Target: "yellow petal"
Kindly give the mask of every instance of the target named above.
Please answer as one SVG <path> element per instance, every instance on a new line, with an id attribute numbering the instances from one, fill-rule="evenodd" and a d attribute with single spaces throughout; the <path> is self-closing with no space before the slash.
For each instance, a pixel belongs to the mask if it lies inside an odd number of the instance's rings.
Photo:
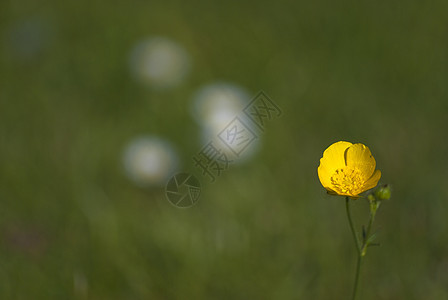
<path id="1" fill-rule="evenodd" d="M 359 144 L 354 144 L 348 148 L 345 154 L 346 163 L 348 167 L 356 168 L 360 170 L 366 179 L 371 177 L 375 170 L 376 162 L 370 151 L 368 147 L 362 144 L 358 143 Z"/>
<path id="2" fill-rule="evenodd" d="M 322 186 L 328 190 L 330 189 L 331 191 L 330 185 L 331 187 L 331 177 L 333 174 L 329 172 L 327 168 L 321 163 L 318 168 L 318 176 Z"/>
<path id="3" fill-rule="evenodd" d="M 344 168 L 346 165 L 344 155 L 346 149 L 353 145 L 348 142 L 342 141 L 335 143 L 331 145 L 324 151 L 323 156 L 320 161 L 320 165 L 324 167 L 330 174 L 330 176 L 338 169 Z"/>
<path id="4" fill-rule="evenodd" d="M 381 172 L 380 170 L 376 170 L 372 176 L 368 179 L 364 185 L 363 190 L 363 191 L 367 191 L 367 190 L 371 189 L 377 185 L 379 180 L 381 177 Z"/>

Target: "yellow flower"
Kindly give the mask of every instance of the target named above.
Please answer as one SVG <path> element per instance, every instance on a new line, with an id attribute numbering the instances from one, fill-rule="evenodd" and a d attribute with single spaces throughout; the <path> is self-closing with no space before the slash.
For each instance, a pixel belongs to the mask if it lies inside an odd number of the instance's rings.
<path id="1" fill-rule="evenodd" d="M 341 141 L 333 144 L 324 151 L 323 156 L 320 160 L 320 164 L 318 168 L 318 175 L 321 183 L 328 192 L 331 193 L 345 196 L 356 197 L 361 193 L 370 189 L 376 186 L 381 176 L 380 170 L 375 170 L 376 162 L 368 147 L 362 144 L 353 144 L 349 142 Z"/>

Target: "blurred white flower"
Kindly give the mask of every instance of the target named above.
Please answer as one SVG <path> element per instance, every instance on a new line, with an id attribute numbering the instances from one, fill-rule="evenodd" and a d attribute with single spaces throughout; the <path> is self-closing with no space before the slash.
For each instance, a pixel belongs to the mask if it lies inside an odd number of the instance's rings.
<path id="1" fill-rule="evenodd" d="M 238 117 L 243 124 L 247 126 L 247 129 L 255 133 L 256 131 L 255 127 L 251 120 L 244 115 L 243 110 L 249 103 L 250 99 L 249 95 L 245 89 L 236 85 L 227 83 L 213 83 L 203 87 L 195 94 L 192 106 L 192 115 L 201 126 L 201 144 L 205 145 L 210 142 L 228 156 L 234 158 L 233 163 L 240 163 L 253 156 L 253 155 L 259 147 L 260 139 L 258 135 L 244 150 L 235 157 L 235 152 L 232 151 L 232 146 L 222 137 L 226 135 L 226 131 L 230 129 L 232 120 Z M 245 139 L 246 136 L 241 138 Z"/>
<path id="2" fill-rule="evenodd" d="M 174 41 L 164 37 L 154 37 L 139 42 L 134 48 L 131 53 L 130 60 L 130 64 L 131 70 L 136 79 L 144 84 L 154 88 L 168 88 L 176 86 L 181 83 L 189 72 L 191 65 L 190 57 L 186 50 L 180 45 Z"/>
<path id="3" fill-rule="evenodd" d="M 178 157 L 169 143 L 156 137 L 140 137 L 131 141 L 127 146 L 124 152 L 123 161 L 125 170 L 127 175 L 133 182 L 142 187 L 165 184 L 166 182 L 176 169 L 178 164 Z"/>
<path id="4" fill-rule="evenodd" d="M 203 86 L 194 96 L 192 108 L 192 114 L 199 125 L 206 126 L 213 124 L 219 125 L 226 122 L 230 122 L 233 118 L 242 112 L 245 106 L 249 103 L 250 97 L 246 90 L 236 85 L 227 83 L 219 83 L 219 82 Z"/>
<path id="5" fill-rule="evenodd" d="M 230 159 L 231 159 L 233 164 L 237 164 L 242 163 L 253 156 L 259 148 L 261 140 L 261 136 L 256 133 L 256 129 L 250 122 L 251 122 L 248 118 L 239 116 L 239 120 L 247 127 L 241 127 L 235 128 L 231 118 L 227 123 L 227 119 L 224 118 L 219 121 L 216 120 L 207 126 L 202 126 L 201 137 L 201 145 L 206 145 L 210 142 L 218 149 Z M 242 141 L 247 140 L 246 146 L 239 147 L 235 147 L 240 137 Z M 236 131 L 242 132 L 239 138 Z M 235 137 L 226 138 L 229 134 Z M 236 130 L 232 130 L 233 127 Z"/>

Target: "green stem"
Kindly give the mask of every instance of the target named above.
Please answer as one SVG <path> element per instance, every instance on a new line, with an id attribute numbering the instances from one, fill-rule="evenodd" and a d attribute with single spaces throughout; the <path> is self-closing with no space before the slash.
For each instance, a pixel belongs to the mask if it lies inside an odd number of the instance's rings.
<path id="1" fill-rule="evenodd" d="M 358 284 L 360 272 L 361 262 L 362 264 L 362 257 L 364 256 L 358 255 L 356 270 L 354 285 L 352 297 L 352 300 L 354 300 L 356 299 Z"/>
<path id="2" fill-rule="evenodd" d="M 353 237 L 355 241 L 358 255 L 355 279 L 353 291 L 352 300 L 355 300 L 356 298 L 357 291 L 359 279 L 361 263 L 362 261 L 362 253 L 361 251 L 363 247 L 364 249 L 364 241 L 362 246 L 361 246 L 355 230 L 354 227 L 351 215 L 350 208 L 349 197 L 346 197 L 346 207 L 347 215 L 351 231 L 352 231 Z M 370 228 L 371 227 L 369 223 L 369 230 Z"/>
<path id="3" fill-rule="evenodd" d="M 375 218 L 375 212 L 371 212 L 370 217 L 369 223 L 367 229 L 365 236 L 363 239 L 361 250 L 361 256 L 365 256 L 368 245 L 368 239 L 369 239 L 372 226 L 373 223 Z"/>
<path id="4" fill-rule="evenodd" d="M 356 244 L 358 255 L 362 254 L 361 253 L 361 246 L 355 230 L 354 227 L 352 219 L 350 210 L 349 197 L 346 197 L 346 210 L 349 223 L 352 234 Z"/>
<path id="5" fill-rule="evenodd" d="M 370 233 L 372 225 L 374 221 L 375 216 L 376 215 L 372 214 L 371 213 L 369 223 L 367 229 L 366 236 L 366 240 L 370 235 Z"/>

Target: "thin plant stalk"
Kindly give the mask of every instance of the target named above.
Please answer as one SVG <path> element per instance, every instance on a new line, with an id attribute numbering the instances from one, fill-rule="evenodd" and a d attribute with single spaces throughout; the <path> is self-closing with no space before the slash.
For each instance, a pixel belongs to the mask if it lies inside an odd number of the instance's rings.
<path id="1" fill-rule="evenodd" d="M 358 258 L 357 259 L 357 263 L 355 276 L 353 292 L 352 296 L 352 300 L 356 299 L 357 292 L 359 279 L 361 265 L 363 256 L 361 251 L 364 246 L 364 245 L 361 246 L 354 227 L 353 222 L 351 215 L 350 208 L 349 197 L 346 197 L 346 207 L 347 215 L 351 231 L 356 245 Z M 370 230 L 370 225 L 369 228 Z"/>
<path id="2" fill-rule="evenodd" d="M 360 274 L 361 266 L 363 258 L 366 254 L 367 248 L 372 245 L 371 240 L 373 240 L 374 236 L 371 237 L 370 234 L 377 210 L 380 204 L 378 203 L 371 202 L 370 214 L 370 218 L 369 223 L 367 227 L 367 231 L 363 231 L 362 240 L 361 243 L 356 232 L 354 224 L 351 216 L 350 205 L 350 198 L 346 196 L 346 209 L 348 220 L 353 237 L 355 241 L 357 252 L 357 261 L 353 292 L 352 296 L 352 300 L 356 299 Z"/>

